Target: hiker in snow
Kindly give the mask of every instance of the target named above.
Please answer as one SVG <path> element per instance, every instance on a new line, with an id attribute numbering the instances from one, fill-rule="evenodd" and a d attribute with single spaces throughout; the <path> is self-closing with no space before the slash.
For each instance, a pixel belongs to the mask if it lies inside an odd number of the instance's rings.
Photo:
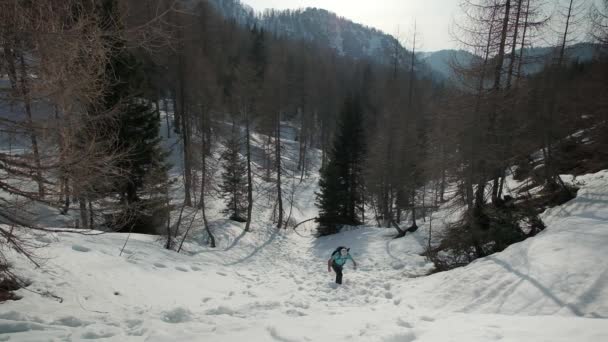
<path id="1" fill-rule="evenodd" d="M 348 259 L 353 262 L 354 268 L 356 271 L 357 264 L 349 253 L 350 248 L 342 247 L 338 247 L 332 254 L 328 262 L 328 272 L 331 272 L 332 267 L 336 274 L 336 278 L 335 282 L 338 284 L 342 284 L 343 268 Z"/>

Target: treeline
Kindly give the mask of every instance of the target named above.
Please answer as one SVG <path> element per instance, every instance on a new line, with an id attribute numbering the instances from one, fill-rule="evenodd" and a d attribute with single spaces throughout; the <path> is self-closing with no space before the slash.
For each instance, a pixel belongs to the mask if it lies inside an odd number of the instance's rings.
<path id="1" fill-rule="evenodd" d="M 204 0 L 189 8 L 175 1 L 81 0 L 29 2 L 15 0 L 2 3 L 0 73 L 2 80 L 0 104 L 2 112 L 2 136 L 9 148 L 0 155 L 2 171 L 1 188 L 12 198 L 0 204 L 3 225 L 0 229 L 9 245 L 28 256 L 35 243 L 16 233 L 23 228 L 45 231 L 44 225 L 36 221 L 33 203 L 40 202 L 58 208 L 64 214 L 77 212 L 78 220 L 64 225 L 78 228 L 161 234 L 168 236 L 166 248 L 175 248 L 182 215 L 172 222 L 170 212 L 176 208 L 170 192 L 176 180 L 168 178 L 166 155 L 160 146 L 161 134 L 178 141 L 182 149 L 184 207 L 200 208 L 212 245 L 214 241 L 207 223 L 205 199 L 219 188 L 227 203 L 227 216 L 246 222 L 246 230 L 251 229 L 254 181 L 263 180 L 276 202 L 273 219 L 278 229 L 286 227 L 284 173 L 281 122 L 288 121 L 298 126 L 299 157 L 295 168 L 304 178 L 311 167 L 310 148 L 321 148 L 323 167 L 329 162 L 338 113 L 347 95 L 357 94 L 362 101 L 363 117 L 375 134 L 381 135 L 381 124 L 375 113 L 383 108 L 386 97 L 379 88 L 395 86 L 393 96 L 415 84 L 429 84 L 408 76 L 412 72 L 403 65 L 404 56 L 392 56 L 397 61 L 391 66 L 380 66 L 367 61 L 341 57 L 333 50 L 310 43 L 274 36 L 255 26 L 242 26 L 233 20 L 222 17 Z M 222 156 L 224 175 L 219 181 L 209 175 L 209 159 L 219 143 L 225 150 Z M 266 138 L 261 151 L 252 151 L 251 136 L 255 132 Z M 262 166 L 263 172 L 254 172 L 253 162 Z M 372 91 L 368 85 L 372 82 L 382 86 Z M 161 121 L 168 127 L 166 132 L 159 132 Z M 396 114 L 397 98 L 391 105 Z"/>
<path id="2" fill-rule="evenodd" d="M 0 2 L 0 126 L 2 142 L 0 157 L 0 186 L 3 196 L 0 206 L 0 242 L 38 264 L 32 250 L 43 245 L 32 237 L 49 231 L 37 204 L 55 207 L 64 215 L 74 208 L 79 217 L 75 225 L 67 215 L 63 227 L 89 230 L 105 227 L 116 230 L 134 231 L 136 227 L 152 223 L 163 226 L 169 210 L 167 198 L 168 187 L 167 166 L 160 143 L 158 114 L 146 98 L 146 75 L 143 70 L 144 62 L 137 57 L 136 50 L 151 49 L 162 42 L 165 46 L 168 39 L 163 27 L 169 13 L 176 11 L 172 4 L 158 1 L 153 8 L 150 3 L 128 3 L 109 0 L 105 1 L 74 0 L 23 1 L 16 0 Z M 9 273 L 4 255 L 0 253 L 0 281 Z"/>
<path id="3" fill-rule="evenodd" d="M 608 57 L 606 49 L 606 16 L 608 5 L 605 1 L 602 7 L 584 7 L 584 1 L 562 1 L 552 17 L 544 17 L 539 2 L 530 0 L 474 1 L 463 2 L 464 20 L 455 27 L 456 36 L 467 50 L 479 57 L 470 65 L 452 64 L 458 79 L 438 85 L 417 77 L 417 68 L 412 64 L 407 73 L 397 72 L 388 77 L 370 73 L 359 99 L 364 109 L 345 109 L 332 152 L 332 164 L 322 172 L 318 202 L 320 209 L 320 234 L 333 234 L 343 225 L 355 225 L 364 221 L 366 208 L 379 226 L 394 227 L 399 237 L 417 229 L 417 220 L 452 198 L 455 207 L 464 208 L 462 215 L 435 239 L 430 231 L 427 254 L 440 270 L 466 264 L 477 258 L 492 254 L 541 231 L 544 226 L 538 215 L 546 208 L 565 202 L 575 196 L 577 189 L 565 183 L 559 174 L 592 172 L 608 167 L 605 157 L 608 130 L 606 96 L 608 89 Z M 526 64 L 539 62 L 527 58 L 523 52 L 542 37 L 554 37 L 556 46 L 540 74 L 526 75 L 523 70 Z M 591 62 L 582 63 L 568 57 L 568 47 L 587 29 L 591 17 L 597 46 L 596 56 Z M 353 131 L 348 118 L 363 110 L 365 157 L 352 159 L 352 141 L 358 139 L 344 132 Z M 525 185 L 507 194 L 506 178 L 511 175 Z M 447 186 L 452 186 L 450 197 L 446 196 Z"/>
<path id="4" fill-rule="evenodd" d="M 608 90 L 607 76 L 608 58 L 605 42 L 606 1 L 603 8 L 583 7 L 585 1 L 561 1 L 552 17 L 543 17 L 540 1 L 512 0 L 494 1 L 476 0 L 465 2 L 462 7 L 466 20 L 458 24 L 456 32 L 464 47 L 481 57 L 471 66 L 453 65 L 459 77 L 457 87 L 445 88 L 435 100 L 429 118 L 429 135 L 424 162 L 429 166 L 425 184 L 435 187 L 436 199 L 442 202 L 447 178 L 457 186 L 457 199 L 465 209 L 459 221 L 451 224 L 441 237 L 438 245 L 429 246 L 428 254 L 440 269 L 454 267 L 502 250 L 513 243 L 534 235 L 545 227 L 538 216 L 545 208 L 565 202 L 575 196 L 577 190 L 562 179 L 561 174 L 577 174 L 596 171 L 608 167 L 605 157 L 607 130 L 605 94 Z M 568 58 L 568 48 L 588 27 L 590 15 L 597 19 L 592 31 L 599 32 L 596 56 L 589 64 Z M 523 74 L 523 66 L 534 61 L 527 60 L 523 53 L 524 49 L 537 41 L 539 36 L 553 40 L 555 48 L 541 72 L 533 75 Z M 506 178 L 510 175 L 520 181 L 526 181 L 525 185 L 506 195 Z"/>
<path id="5" fill-rule="evenodd" d="M 303 178 L 310 166 L 309 150 L 316 147 L 322 151 L 322 168 L 329 162 L 338 115 L 345 97 L 355 94 L 364 102 L 365 121 L 374 127 L 378 125 L 376 112 L 385 106 L 385 94 L 370 90 L 370 82 L 376 82 L 384 87 L 394 87 L 394 95 L 425 82 L 415 79 L 401 84 L 397 79 L 409 79 L 410 70 L 401 63 L 412 56 L 392 55 L 398 61 L 392 66 L 377 65 L 365 60 L 356 60 L 338 55 L 336 51 L 305 40 L 294 40 L 269 33 L 255 25 L 244 25 L 216 14 L 212 6 L 206 2 L 200 2 L 193 8 L 174 13 L 170 18 L 176 39 L 174 50 L 162 50 L 150 59 L 150 70 L 157 75 L 154 87 L 152 103 L 166 98 L 175 108 L 174 121 L 170 124 L 179 135 L 184 147 L 184 177 L 185 204 L 204 208 L 206 189 L 213 185 L 195 181 L 196 176 L 211 181 L 203 164 L 210 155 L 213 144 L 218 141 L 228 148 L 222 157 L 224 170 L 220 189 L 227 202 L 227 215 L 236 220 L 246 222 L 245 229 L 250 230 L 255 177 L 274 185 L 272 191 L 276 202 L 273 219 L 278 229 L 286 226 L 285 214 L 283 150 L 280 132 L 281 122 L 288 121 L 298 126 L 299 156 L 296 169 Z M 254 131 L 266 137 L 261 151 L 252 151 L 251 135 Z M 252 166 L 254 161 L 264 169 L 259 176 Z"/>
<path id="6" fill-rule="evenodd" d="M 545 24 L 531 0 L 508 0 L 471 2 L 461 38 L 480 59 L 476 65 L 457 68 L 460 84 L 434 82 L 415 60 L 416 43 L 409 53 L 396 45 L 383 64 L 342 57 L 330 48 L 274 35 L 258 27 L 220 16 L 207 1 L 196 2 L 190 7 L 170 0 L 51 0 L 35 2 L 12 0 L 0 3 L 0 128 L 9 148 L 0 154 L 0 189 L 11 197 L 0 202 L 2 241 L 28 257 L 35 244 L 14 230 L 45 231 L 28 212 L 31 202 L 42 202 L 65 212 L 78 211 L 78 228 L 166 234 L 166 248 L 176 248 L 184 207 L 200 210 L 211 246 L 216 245 L 206 215 L 206 199 L 218 190 L 226 201 L 226 216 L 245 223 L 245 231 L 251 230 L 255 182 L 261 182 L 276 205 L 271 219 L 278 229 L 287 227 L 283 146 L 280 123 L 288 121 L 298 127 L 299 158 L 294 168 L 303 179 L 313 166 L 308 150 L 315 148 L 322 150 L 319 231 L 321 235 L 336 233 L 341 225 L 371 222 L 396 229 L 400 237 L 417 228 L 417 221 L 446 200 L 448 184 L 458 184 L 457 197 L 466 208 L 462 220 L 450 228 L 439 246 L 429 246 L 429 255 L 443 268 L 490 254 L 543 229 L 536 215 L 542 206 L 568 199 L 576 192 L 562 181 L 559 174 L 570 169 L 579 157 L 568 148 L 573 133 L 583 128 L 591 142 L 585 151 L 597 167 L 605 167 L 607 66 L 605 56 L 588 64 L 571 63 L 566 57 L 572 30 L 577 24 L 574 0 L 566 8 L 556 56 L 540 75 L 524 76 L 520 69 L 526 62 L 521 52 Z M 505 179 L 514 164 L 521 179 L 529 177 L 543 188 L 544 200 L 535 202 L 531 196 L 511 200 L 504 196 Z M 169 179 L 166 156 L 160 147 L 161 134 L 180 143 L 182 179 Z M 594 33 L 600 45 L 606 45 L 606 8 L 593 10 Z M 221 145 L 222 178 L 211 177 L 212 157 Z M 177 209 L 170 188 L 183 187 L 184 200 Z M 541 150 L 542 167 L 526 157 Z M 256 133 L 265 140 L 262 147 L 252 145 L 252 135 Z M 535 228 L 527 232 L 521 228 L 523 220 Z M 179 219 L 172 221 L 170 211 L 179 209 Z M 159 132 L 162 119 L 168 131 Z"/>

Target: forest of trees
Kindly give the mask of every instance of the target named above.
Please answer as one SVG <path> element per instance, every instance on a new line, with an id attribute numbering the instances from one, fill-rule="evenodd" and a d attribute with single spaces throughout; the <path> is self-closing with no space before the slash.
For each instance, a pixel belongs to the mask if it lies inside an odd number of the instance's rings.
<path id="1" fill-rule="evenodd" d="M 456 199 L 465 209 L 460 221 L 448 227 L 440 245 L 430 247 L 428 253 L 439 268 L 448 268 L 496 252 L 543 229 L 537 215 L 543 208 L 572 198 L 577 190 L 565 184 L 559 174 L 608 168 L 608 55 L 608 1 L 589 8 L 580 0 L 568 0 L 551 18 L 543 17 L 538 0 L 468 0 L 463 6 L 467 20 L 454 27 L 462 46 L 479 57 L 472 65 L 453 65 L 459 79 L 441 82 L 419 72 L 421 66 L 416 59 L 416 42 L 407 53 L 397 48 L 385 63 L 346 57 L 325 46 L 273 35 L 254 24 L 248 25 L 220 16 L 206 0 L 188 6 L 172 0 L 59 0 L 31 1 L 9 0 L 0 3 L 0 130 L 14 141 L 15 150 L 0 152 L 0 189 L 10 196 L 0 199 L 0 242 L 31 258 L 36 244 L 12 229 L 45 230 L 24 213 L 31 202 L 40 202 L 67 212 L 71 208 L 79 211 L 78 229 L 167 234 L 167 248 L 174 248 L 180 222 L 171 222 L 170 211 L 176 209 L 168 188 L 177 181 L 184 191 L 183 207 L 200 208 L 211 246 L 216 244 L 206 218 L 207 197 L 218 190 L 227 203 L 226 215 L 245 222 L 245 231 L 256 229 L 251 223 L 256 180 L 263 180 L 276 204 L 273 224 L 278 230 L 287 226 L 281 122 L 288 121 L 299 128 L 300 156 L 297 167 L 303 174 L 312 167 L 305 151 L 312 148 L 321 149 L 321 179 L 317 202 L 320 206 L 319 235 L 336 233 L 342 225 L 375 224 L 396 229 L 399 237 L 417 228 L 417 221 L 449 199 Z M 560 38 L 550 43 L 556 47 L 542 73 L 523 75 L 524 48 L 533 45 L 548 27 Z M 590 63 L 579 63 L 568 58 L 568 48 L 589 23 L 598 54 Z M 166 153 L 160 149 L 161 133 L 178 140 L 182 153 L 182 179 L 168 179 Z M 523 192 L 520 198 L 504 197 L 504 180 L 509 173 L 544 189 L 538 195 Z M 254 173 L 251 139 L 254 132 L 266 137 L 262 158 L 263 174 Z M 211 178 L 209 161 L 218 145 L 223 145 L 223 179 Z M 529 157 L 539 150 L 542 154 L 542 165 Z M 161 120 L 166 120 L 168 132 L 159 132 Z M 528 222 L 533 229 L 526 233 L 519 223 Z M 573 133 L 584 130 L 587 143 Z M 448 195 L 449 184 L 457 187 Z M 162 117 L 161 111 L 174 113 Z"/>

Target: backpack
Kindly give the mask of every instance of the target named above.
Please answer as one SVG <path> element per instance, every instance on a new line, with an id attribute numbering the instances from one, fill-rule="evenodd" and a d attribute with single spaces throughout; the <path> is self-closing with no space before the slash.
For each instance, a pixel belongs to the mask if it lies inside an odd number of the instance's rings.
<path id="1" fill-rule="evenodd" d="M 351 249 L 343 246 L 339 246 L 341 247 L 337 247 L 331 255 L 331 257 L 332 257 L 340 252 L 340 250 L 346 248 L 348 253 L 350 250 Z"/>

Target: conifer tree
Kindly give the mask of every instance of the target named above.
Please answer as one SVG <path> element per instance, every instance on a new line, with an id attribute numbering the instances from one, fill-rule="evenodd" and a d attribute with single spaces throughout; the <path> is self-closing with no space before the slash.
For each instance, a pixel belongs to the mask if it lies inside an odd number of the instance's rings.
<path id="1" fill-rule="evenodd" d="M 317 205 L 320 209 L 318 230 L 319 235 L 327 235 L 337 233 L 342 225 L 357 225 L 361 223 L 359 219 L 363 203 L 362 167 L 364 155 L 364 137 L 362 125 L 362 110 L 358 98 L 348 97 L 345 102 L 341 113 L 340 122 L 329 161 L 321 171 L 320 191 L 317 195 Z"/>
<path id="2" fill-rule="evenodd" d="M 235 221 L 242 222 L 246 221 L 245 217 L 247 210 L 247 196 L 248 192 L 247 179 L 247 165 L 240 154 L 240 141 L 233 125 L 232 133 L 226 141 L 226 148 L 221 156 L 223 170 L 222 177 L 222 182 L 220 185 L 220 192 L 226 203 L 226 208 L 222 213 L 229 214 L 230 219 Z"/>
<path id="3" fill-rule="evenodd" d="M 165 218 L 157 213 L 166 213 L 166 198 L 159 198 L 165 195 L 168 184 L 166 154 L 160 146 L 161 139 L 159 133 L 160 119 L 150 104 L 143 99 L 144 79 L 142 63 L 136 59 L 126 47 L 126 43 L 118 34 L 107 40 L 111 48 L 111 54 L 106 66 L 104 95 L 99 103 L 89 109 L 92 114 L 101 117 L 111 116 L 111 120 L 107 120 L 103 128 L 103 133 L 110 143 L 108 145 L 109 152 L 122 155 L 116 165 L 120 173 L 106 185 L 94 184 L 88 187 L 95 189 L 95 194 L 89 193 L 89 202 L 95 197 L 118 195 L 122 211 L 117 221 L 113 222 L 114 228 L 145 233 L 157 233 Z M 122 31 L 116 0 L 108 0 L 100 3 L 99 11 L 103 18 L 107 18 L 105 29 L 111 31 Z M 154 223 L 144 217 L 154 218 Z"/>

